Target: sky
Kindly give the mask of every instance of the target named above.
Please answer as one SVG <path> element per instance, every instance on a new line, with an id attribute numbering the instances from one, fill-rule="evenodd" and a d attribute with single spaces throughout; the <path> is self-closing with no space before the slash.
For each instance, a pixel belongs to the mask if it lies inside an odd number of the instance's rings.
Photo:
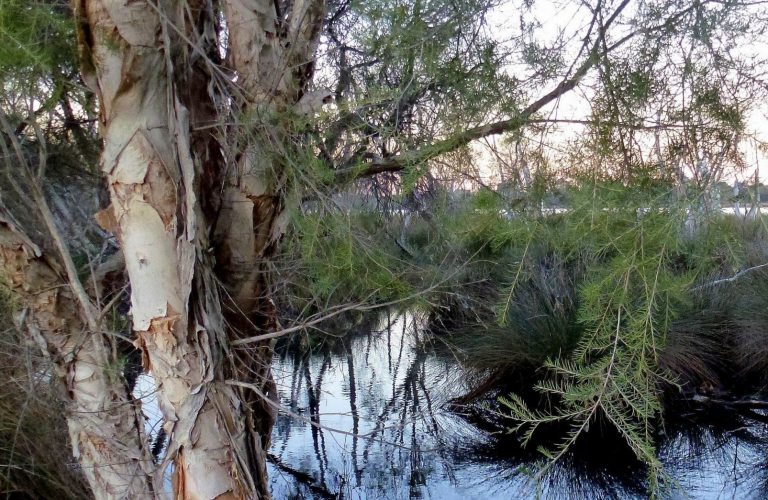
<path id="1" fill-rule="evenodd" d="M 592 17 L 585 4 L 589 3 L 564 0 L 535 0 L 529 11 L 520 11 L 520 1 L 502 1 L 489 17 L 490 28 L 500 39 L 519 36 L 521 32 L 521 20 L 538 25 L 534 35 L 537 42 L 544 46 L 552 46 L 562 40 L 566 40 L 565 53 L 571 58 L 581 46 L 583 37 Z M 768 103 L 751 111 L 747 116 L 747 127 L 740 148 L 745 159 L 746 166 L 740 173 L 730 168 L 722 179 L 729 183 L 753 179 L 757 169 L 762 182 L 768 183 L 768 158 L 765 151 L 755 147 L 761 142 L 768 144 Z M 543 115 L 552 120 L 583 120 L 590 116 L 590 96 L 588 86 L 582 86 L 565 95 L 544 109 Z M 531 139 L 542 144 L 547 155 L 555 158 L 568 141 L 576 138 L 586 130 L 583 125 L 569 124 L 559 124 Z M 768 53 L 768 35 L 747 46 L 734 47 L 731 53 L 751 58 L 753 54 Z M 515 75 L 525 75 L 527 70 L 522 66 L 510 66 L 506 70 Z M 491 146 L 498 146 L 502 137 L 491 137 L 486 143 Z M 613 35 L 617 38 L 629 30 L 625 26 Z M 496 176 L 493 168 L 488 167 L 489 182 Z M 630 13 L 639 2 L 631 2 L 625 12 Z M 752 7 L 755 11 L 765 8 L 759 4 Z M 608 4 L 615 5 L 619 2 L 608 0 Z M 589 84 L 589 75 L 584 82 Z M 481 152 L 484 146 L 479 146 Z"/>

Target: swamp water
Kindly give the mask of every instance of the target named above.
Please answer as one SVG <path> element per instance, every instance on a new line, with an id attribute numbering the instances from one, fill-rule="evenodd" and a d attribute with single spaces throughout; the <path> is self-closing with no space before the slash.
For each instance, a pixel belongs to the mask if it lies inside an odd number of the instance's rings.
<path id="1" fill-rule="evenodd" d="M 565 499 L 645 498 L 645 470 L 628 457 L 620 444 L 609 439 L 581 447 L 550 470 L 538 485 L 529 479 L 541 454 L 520 451 L 512 437 L 484 432 L 449 408 L 449 401 L 469 388 L 458 363 L 449 355 L 439 354 L 426 343 L 417 318 L 407 314 L 386 319 L 378 328 L 352 333 L 334 343 L 334 348 L 318 348 L 304 354 L 291 347 L 277 353 L 273 366 L 282 409 L 273 432 L 269 472 L 274 499 L 309 498 L 382 499 L 509 499 L 526 498 Z M 768 498 L 768 424 L 734 415 L 697 415 L 692 412 L 667 425 L 658 450 L 661 460 L 677 485 L 669 498 Z"/>

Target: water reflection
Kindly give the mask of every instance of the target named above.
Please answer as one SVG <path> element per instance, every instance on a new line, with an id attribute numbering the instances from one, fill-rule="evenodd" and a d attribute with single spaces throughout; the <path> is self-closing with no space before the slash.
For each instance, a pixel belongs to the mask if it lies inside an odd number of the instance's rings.
<path id="1" fill-rule="evenodd" d="M 495 435 L 481 430 L 449 408 L 449 401 L 469 389 L 458 365 L 450 356 L 437 353 L 421 330 L 419 319 L 409 314 L 384 317 L 379 326 L 313 349 L 283 348 L 274 366 L 283 410 L 273 432 L 270 473 L 274 498 L 297 498 L 395 499 L 408 498 L 466 499 L 527 498 L 577 498 L 646 498 L 645 471 L 628 454 L 619 441 L 605 436 L 581 442 L 570 456 L 554 467 L 539 485 L 529 479 L 540 455 L 533 451 L 520 451 L 513 436 Z M 679 410 L 679 418 L 666 424 L 659 453 L 678 487 L 671 498 L 767 498 L 768 473 L 764 465 L 766 454 L 766 424 L 736 413 L 720 415 L 710 409 Z"/>

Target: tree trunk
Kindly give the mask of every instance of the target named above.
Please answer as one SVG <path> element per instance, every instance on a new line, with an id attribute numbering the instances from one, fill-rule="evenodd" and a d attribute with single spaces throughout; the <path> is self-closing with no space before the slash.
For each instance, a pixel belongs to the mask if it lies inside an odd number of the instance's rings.
<path id="1" fill-rule="evenodd" d="M 0 266 L 11 289 L 20 298 L 23 309 L 17 320 L 28 336 L 52 362 L 57 378 L 62 382 L 68 427 L 74 456 L 78 459 L 96 499 L 149 498 L 153 497 L 152 476 L 154 466 L 144 433 L 139 402 L 132 400 L 122 377 L 121 367 L 112 355 L 105 336 L 88 328 L 82 317 L 79 305 L 57 265 L 49 258 L 4 214 L 0 214 Z"/>
<path id="2" fill-rule="evenodd" d="M 275 415 L 275 388 L 270 369 L 272 352 L 268 342 L 234 350 L 230 341 L 270 330 L 274 325 L 274 305 L 269 296 L 268 265 L 283 232 L 283 177 L 272 139 L 280 139 L 289 122 L 270 124 L 270 133 L 256 137 L 245 123 L 233 131 L 221 124 L 270 111 L 289 111 L 297 103 L 311 74 L 311 60 L 323 15 L 322 1 L 294 2 L 291 14 L 280 19 L 272 0 L 224 1 L 229 44 L 229 64 L 238 77 L 225 82 L 220 67 L 219 17 L 216 2 L 201 0 L 174 2 L 118 2 L 114 0 L 76 0 L 83 77 L 99 98 L 104 149 L 100 165 L 108 180 L 112 205 L 102 219 L 111 221 L 124 253 L 130 281 L 133 326 L 144 355 L 144 364 L 157 380 L 160 406 L 170 440 L 166 461 L 158 469 L 158 481 L 169 461 L 173 463 L 174 494 L 178 498 L 269 498 L 266 470 L 266 452 Z"/>

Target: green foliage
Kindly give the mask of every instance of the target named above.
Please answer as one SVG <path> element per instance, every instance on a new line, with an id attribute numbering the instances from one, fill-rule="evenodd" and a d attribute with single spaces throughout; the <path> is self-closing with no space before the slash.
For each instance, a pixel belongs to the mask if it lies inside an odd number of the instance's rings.
<path id="1" fill-rule="evenodd" d="M 529 226 L 531 231 L 517 242 L 524 255 L 513 270 L 514 277 L 497 310 L 500 323 L 516 341 L 507 344 L 525 348 L 519 341 L 526 331 L 535 333 L 541 341 L 547 338 L 546 329 L 516 324 L 507 318 L 515 318 L 526 295 L 530 293 L 531 254 L 537 253 L 542 244 L 548 245 L 567 262 L 565 268 L 582 268 L 577 277 L 572 317 L 561 316 L 551 329 L 576 332 L 562 337 L 559 350 L 550 346 L 547 360 L 540 363 L 545 373 L 535 387 L 544 399 L 555 404 L 550 409 L 529 407 L 529 401 L 515 394 L 499 399 L 516 425 L 511 430 L 523 432 L 524 442 L 529 442 L 539 428 L 562 421 L 570 428 L 564 440 L 543 451 L 553 461 L 563 456 L 590 424 L 600 421 L 610 423 L 624 438 L 627 444 L 649 468 L 650 484 L 658 488 L 665 476 L 654 449 L 657 422 L 661 414 L 664 389 L 685 382 L 705 379 L 728 355 L 729 345 L 741 350 L 759 322 L 750 321 L 752 332 L 736 327 L 744 318 L 763 313 L 765 287 L 754 289 L 760 276 L 755 273 L 736 286 L 755 291 L 735 294 L 743 298 L 729 303 L 730 312 L 723 312 L 723 298 L 735 292 L 710 284 L 713 276 L 732 275 L 736 270 L 765 263 L 765 256 L 755 250 L 762 247 L 765 232 L 761 222 L 737 225 L 730 217 L 717 217 L 692 236 L 687 226 L 688 214 L 683 205 L 674 205 L 661 188 L 631 188 L 607 182 L 573 194 L 575 204 L 566 215 Z M 546 283 L 551 282 L 542 270 L 532 270 L 540 276 L 533 288 L 540 297 L 547 297 Z M 558 318 L 544 302 L 538 306 L 541 315 Z M 701 326 L 700 332 L 685 327 L 690 324 Z M 667 342 L 671 335 L 673 348 L 667 351 Z M 568 290 L 561 279 L 558 289 Z"/>
<path id="2" fill-rule="evenodd" d="M 338 153 L 333 149 L 340 144 L 339 121 L 350 124 L 344 140 L 358 144 L 350 150 L 369 151 L 381 156 L 419 147 L 425 147 L 439 137 L 444 138 L 465 128 L 467 124 L 478 123 L 488 115 L 488 103 L 492 102 L 507 109 L 516 109 L 521 95 L 517 80 L 502 69 L 509 63 L 509 54 L 502 42 L 485 29 L 486 17 L 495 4 L 494 0 L 403 2 L 396 0 L 377 0 L 362 2 L 354 1 L 337 15 L 329 27 L 331 54 L 339 54 L 338 66 L 330 65 L 335 74 L 327 83 L 329 88 L 335 88 L 338 113 L 328 127 L 318 127 L 330 154 Z M 408 165 L 405 177 L 406 191 L 410 180 L 426 174 L 426 165 Z"/>
<path id="3" fill-rule="evenodd" d="M 393 237 L 379 232 L 382 222 L 380 215 L 362 212 L 352 215 L 324 209 L 322 213 L 301 215 L 294 218 L 294 229 L 289 251 L 301 257 L 302 270 L 294 277 L 301 279 L 301 285 L 294 293 L 301 302 L 308 300 L 321 306 L 325 304 L 368 303 L 395 300 L 409 295 L 413 290 L 403 275 L 409 268 L 400 258 Z"/>
<path id="4" fill-rule="evenodd" d="M 73 43 L 74 31 L 68 5 L 64 2 L 45 0 L 0 0 L 0 77 L 7 85 L 10 81 L 23 82 L 35 85 L 38 79 L 63 63 L 67 63 L 70 67 L 74 67 L 75 56 Z"/>
<path id="5" fill-rule="evenodd" d="M 0 38 L 3 42 L 0 51 L 0 61 L 4 70 L 33 66 L 39 69 L 50 69 L 54 63 L 65 55 L 72 55 L 72 43 L 66 43 L 73 34 L 73 28 L 68 13 L 68 7 L 64 2 L 42 1 L 2 0 L 0 4 Z"/>
<path id="6" fill-rule="evenodd" d="M 727 216 L 716 216 L 692 230 L 689 199 L 676 199 L 669 180 L 638 169 L 629 185 L 611 178 L 590 184 L 585 183 L 568 193 L 570 204 L 565 214 L 533 217 L 513 215 L 499 194 L 481 189 L 460 208 L 432 214 L 439 231 L 417 245 L 445 256 L 442 265 L 454 269 L 463 261 L 463 269 L 432 318 L 450 334 L 445 339 L 469 369 L 488 374 L 494 386 L 481 384 L 472 397 L 494 387 L 522 391 L 499 400 L 528 442 L 541 427 L 564 425 L 570 429 L 564 440 L 543 451 L 552 459 L 559 459 L 591 425 L 611 425 L 623 436 L 629 448 L 648 466 L 651 487 L 660 488 L 666 479 L 654 448 L 665 395 L 671 391 L 690 391 L 703 381 L 711 382 L 722 373 L 721 364 L 748 366 L 752 377 L 768 362 L 765 349 L 754 347 L 768 335 L 765 298 L 768 290 L 762 268 L 734 281 L 710 286 L 711 282 L 767 262 L 764 220 L 746 223 Z M 533 379 L 538 396 L 532 398 L 518 382 Z"/>
<path id="7" fill-rule="evenodd" d="M 79 84 L 75 43 L 74 21 L 69 3 L 62 0 L 0 0 L 0 76 L 3 91 L 0 103 L 11 127 L 16 131 L 27 152 L 34 156 L 43 141 L 48 158 L 46 173 L 57 177 L 56 182 L 77 184 L 85 167 L 94 166 L 98 152 L 93 104 L 85 87 Z"/>

